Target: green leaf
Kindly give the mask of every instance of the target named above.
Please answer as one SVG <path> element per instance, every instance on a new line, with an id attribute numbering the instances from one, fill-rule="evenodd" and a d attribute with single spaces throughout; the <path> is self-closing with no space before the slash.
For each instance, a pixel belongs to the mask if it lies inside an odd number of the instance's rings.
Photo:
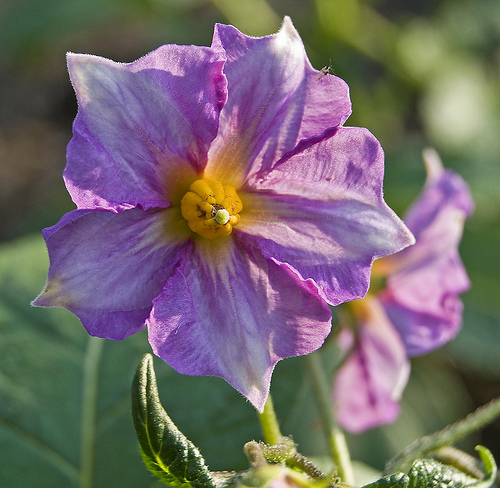
<path id="1" fill-rule="evenodd" d="M 421 459 L 414 462 L 408 473 L 409 481 L 408 488 L 423 488 L 435 486 L 446 486 L 450 488 L 461 488 L 473 484 L 474 479 L 468 476 L 454 467 L 446 465 L 434 460 L 425 459 Z"/>
<path id="2" fill-rule="evenodd" d="M 384 477 L 374 482 L 364 486 L 363 488 L 409 488 L 410 480 L 408 476 L 402 473 L 396 473 L 391 475 Z"/>
<path id="3" fill-rule="evenodd" d="M 175 487 L 215 488 L 215 484 L 198 449 L 177 428 L 165 411 L 159 399 L 156 378 L 153 365 L 153 358 L 151 354 L 145 354 L 140 363 L 133 381 L 132 394 L 132 414 L 141 450 L 142 457 L 149 471 L 166 484 Z"/>
<path id="4" fill-rule="evenodd" d="M 432 459 L 419 459 L 414 462 L 407 474 L 397 473 L 384 477 L 370 484 L 364 486 L 364 488 L 432 488 L 438 486 L 450 488 L 489 488 L 493 485 L 497 472 L 495 461 L 489 450 L 481 446 L 476 448 L 479 452 L 485 468 L 485 475 L 482 480 L 478 480 L 469 476 L 455 467 L 444 464 Z"/>
<path id="5" fill-rule="evenodd" d="M 488 488 L 492 486 L 495 481 L 497 474 L 497 468 L 495 460 L 493 456 L 489 450 L 483 446 L 476 446 L 476 449 L 479 453 L 484 466 L 485 474 L 484 478 L 470 485 L 476 488 Z"/>

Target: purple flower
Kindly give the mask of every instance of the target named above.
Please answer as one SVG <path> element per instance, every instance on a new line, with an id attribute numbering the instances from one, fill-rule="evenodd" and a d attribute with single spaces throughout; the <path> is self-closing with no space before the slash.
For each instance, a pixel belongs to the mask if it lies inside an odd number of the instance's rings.
<path id="1" fill-rule="evenodd" d="M 265 402 L 274 365 L 282 358 L 310 353 L 320 347 L 332 326 L 329 305 L 365 296 L 373 259 L 398 251 L 413 242 L 413 236 L 382 199 L 383 153 L 377 140 L 366 129 L 341 127 L 351 112 L 347 84 L 335 76 L 321 74 L 310 66 L 301 39 L 287 17 L 278 34 L 260 38 L 247 37 L 231 26 L 217 25 L 211 47 L 165 45 L 133 63 L 123 64 L 90 55 L 68 54 L 68 65 L 79 106 L 67 152 L 65 183 L 78 209 L 66 214 L 58 224 L 44 231 L 51 263 L 46 287 L 33 304 L 64 307 L 76 314 L 91 335 L 120 340 L 147 326 L 153 351 L 182 374 L 216 375 L 225 379 L 261 410 Z"/>
<path id="2" fill-rule="evenodd" d="M 444 170 L 437 154 L 430 149 L 423 153 L 428 172 L 428 178 L 423 192 L 408 213 L 405 222 L 416 238 L 415 245 L 375 263 L 373 269 L 374 281 L 381 277 L 386 279 L 385 287 L 378 291 L 370 291 L 368 297 L 348 304 L 357 325 L 356 330 L 344 329 L 339 336 L 340 349 L 349 356 L 337 374 L 333 395 L 338 422 L 350 432 L 359 432 L 375 426 L 394 421 L 399 413 L 398 401 L 408 378 L 409 364 L 407 357 L 427 353 L 455 337 L 461 325 L 462 303 L 458 295 L 469 288 L 469 281 L 458 252 L 464 222 L 474 209 L 468 186 L 457 174 Z"/>
<path id="3" fill-rule="evenodd" d="M 347 358 L 336 376 L 333 394 L 337 420 L 342 427 L 351 432 L 357 433 L 378 425 L 392 422 L 398 416 L 400 408 L 398 401 L 408 380 L 410 365 L 401 338 L 388 318 L 377 297 L 369 295 L 365 298 L 348 304 L 357 325 L 356 331 L 343 327 L 338 337 L 338 345 Z"/>

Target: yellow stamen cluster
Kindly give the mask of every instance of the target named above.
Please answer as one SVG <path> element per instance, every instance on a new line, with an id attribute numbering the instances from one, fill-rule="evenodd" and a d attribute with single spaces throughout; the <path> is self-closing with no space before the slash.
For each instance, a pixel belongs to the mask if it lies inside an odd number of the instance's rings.
<path id="1" fill-rule="evenodd" d="M 229 185 L 224 185 L 218 181 L 206 178 L 195 180 L 190 186 L 190 189 L 183 197 L 181 201 L 181 212 L 183 217 L 187 220 L 189 228 L 194 232 L 208 239 L 212 239 L 221 236 L 228 236 L 232 231 L 232 227 L 238 224 L 240 220 L 239 212 L 243 209 L 242 203 L 235 189 Z"/>

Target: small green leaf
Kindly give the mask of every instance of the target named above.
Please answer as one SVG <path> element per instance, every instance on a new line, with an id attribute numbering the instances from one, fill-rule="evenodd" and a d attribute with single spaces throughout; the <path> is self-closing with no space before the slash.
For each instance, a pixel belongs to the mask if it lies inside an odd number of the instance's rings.
<path id="1" fill-rule="evenodd" d="M 488 488 L 492 486 L 495 481 L 497 474 L 497 468 L 496 463 L 491 453 L 488 449 L 483 446 L 476 446 L 476 450 L 478 451 L 484 466 L 485 472 L 484 478 L 468 486 L 478 488 Z"/>
<path id="2" fill-rule="evenodd" d="M 180 432 L 164 410 L 159 399 L 155 374 L 153 366 L 153 359 L 151 354 L 145 354 L 140 363 L 133 381 L 132 396 L 132 413 L 135 427 L 138 437 L 143 460 L 149 471 L 166 484 L 173 487 L 215 488 L 215 484 L 198 449 Z"/>
<path id="3" fill-rule="evenodd" d="M 408 488 L 424 488 L 436 486 L 445 486 L 449 488 L 461 488 L 472 484 L 475 480 L 456 468 L 441 463 L 431 459 L 419 459 L 413 463 L 408 473 L 409 481 Z"/>
<path id="4" fill-rule="evenodd" d="M 386 476 L 374 482 L 364 486 L 363 488 L 405 488 L 409 487 L 410 481 L 408 476 L 402 473 L 396 473 Z"/>
<path id="5" fill-rule="evenodd" d="M 362 488 L 430 488 L 438 486 L 450 488 L 489 488 L 493 485 L 497 472 L 495 461 L 489 450 L 479 445 L 476 449 L 478 450 L 485 467 L 485 477 L 479 481 L 469 476 L 463 472 L 453 467 L 431 459 L 419 459 L 414 462 L 407 474 L 397 473 L 382 478 L 373 483 L 366 485 Z"/>

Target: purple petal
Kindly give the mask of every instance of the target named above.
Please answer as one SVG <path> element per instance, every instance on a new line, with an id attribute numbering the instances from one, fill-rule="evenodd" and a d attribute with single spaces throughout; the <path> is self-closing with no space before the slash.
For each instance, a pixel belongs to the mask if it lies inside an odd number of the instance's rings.
<path id="1" fill-rule="evenodd" d="M 177 213 L 170 209 L 155 211 L 146 211 L 131 209 L 118 214 L 103 210 L 75 210 L 65 215 L 58 224 L 44 231 L 50 258 L 50 265 L 47 283 L 43 291 L 32 303 L 37 306 L 56 306 L 66 308 L 78 316 L 89 333 L 95 336 L 119 340 L 132 334 L 143 328 L 152 306 L 152 300 L 158 295 L 186 245 L 186 231 L 176 225 Z"/>
<path id="2" fill-rule="evenodd" d="M 288 266 L 280 266 L 249 249 L 242 247 L 233 238 L 197 241 L 193 254 L 184 260 L 167 283 L 161 295 L 155 299 L 152 313 L 148 323 L 149 340 L 155 353 L 179 372 L 191 375 L 216 375 L 225 379 L 236 389 L 246 396 L 258 410 L 262 411 L 268 393 L 271 374 L 276 363 L 282 358 L 310 353 L 321 346 L 331 327 L 331 312 L 311 282 L 304 282 Z"/>
<path id="3" fill-rule="evenodd" d="M 384 202 L 382 196 L 383 155 L 379 143 L 367 130 L 354 128 L 340 128 L 334 135 L 315 144 L 308 145 L 278 166 L 250 192 L 242 194 L 244 205 L 241 222 L 235 231 L 242 240 L 257 246 L 265 256 L 290 264 L 305 279 L 311 278 L 320 288 L 325 299 L 333 305 L 365 295 L 369 285 L 370 266 L 374 258 L 396 252 L 413 242 L 413 238 L 402 222 Z"/>
<path id="4" fill-rule="evenodd" d="M 208 147 L 217 134 L 219 113 L 226 99 L 226 82 L 222 71 L 225 60 L 224 51 L 194 46 L 164 45 L 134 63 L 124 64 L 95 56 L 68 53 L 68 67 L 79 105 L 79 110 L 73 128 L 74 136 L 68 146 L 68 161 L 64 175 L 68 189 L 79 208 L 97 208 L 122 209 L 139 205 L 144 209 L 152 207 L 166 207 L 172 198 L 170 185 L 171 179 L 194 179 L 206 164 Z"/>
<path id="5" fill-rule="evenodd" d="M 421 232 L 428 232 L 427 229 L 432 222 L 438 218 L 440 213 L 453 209 L 463 216 L 464 219 L 470 216 L 474 208 L 474 204 L 467 184 L 459 175 L 449 170 L 444 170 L 437 154 L 430 150 L 424 152 L 425 160 L 429 176 L 424 189 L 421 195 L 409 210 L 404 219 L 405 223 L 413 232 L 417 240 Z"/>
<path id="6" fill-rule="evenodd" d="M 458 253 L 458 247 L 462 234 L 464 221 L 472 210 L 473 205 L 467 185 L 459 176 L 449 171 L 441 171 L 438 176 L 430 179 L 422 194 L 410 211 L 406 220 L 410 229 L 415 233 L 416 241 L 415 245 L 386 260 L 392 271 L 387 281 L 386 289 L 379 296 L 389 316 L 402 336 L 409 355 L 417 355 L 426 353 L 440 346 L 455 337 L 461 325 L 462 305 L 458 295 L 468 289 L 470 285 L 466 272 Z"/>
<path id="7" fill-rule="evenodd" d="M 399 399 L 408 379 L 410 368 L 401 339 L 385 315 L 382 308 L 375 298 L 368 298 L 352 303 L 353 306 L 362 307 L 356 337 L 351 329 L 343 329 L 339 336 L 339 344 L 344 354 L 349 354 L 348 358 L 336 375 L 333 396 L 337 420 L 342 427 L 355 434 L 377 426 L 393 422 L 399 414 Z"/>
<path id="8" fill-rule="evenodd" d="M 405 303 L 396 299 L 389 294 L 383 294 L 381 299 L 387 314 L 391 321 L 400 332 L 408 355 L 413 356 L 425 354 L 443 345 L 453 339 L 459 331 L 462 319 L 463 303 L 456 295 L 440 296 L 440 309 L 438 313 L 429 312 L 422 306 L 418 310 L 413 310 Z M 435 287 L 430 287 L 432 291 Z"/>
<path id="9" fill-rule="evenodd" d="M 227 53 L 227 61 L 224 71 L 227 77 L 229 94 L 227 103 L 221 113 L 220 132 L 210 151 L 210 162 L 207 168 L 207 175 L 238 187 L 251 175 L 263 170 L 267 170 L 287 152 L 292 150 L 300 140 L 321 135 L 326 129 L 341 125 L 351 113 L 351 106 L 347 84 L 342 80 L 329 74 L 325 75 L 313 69 L 308 59 L 302 41 L 287 16 L 280 31 L 275 35 L 259 38 L 245 36 L 232 26 L 216 25 L 212 47 L 222 47 Z"/>

